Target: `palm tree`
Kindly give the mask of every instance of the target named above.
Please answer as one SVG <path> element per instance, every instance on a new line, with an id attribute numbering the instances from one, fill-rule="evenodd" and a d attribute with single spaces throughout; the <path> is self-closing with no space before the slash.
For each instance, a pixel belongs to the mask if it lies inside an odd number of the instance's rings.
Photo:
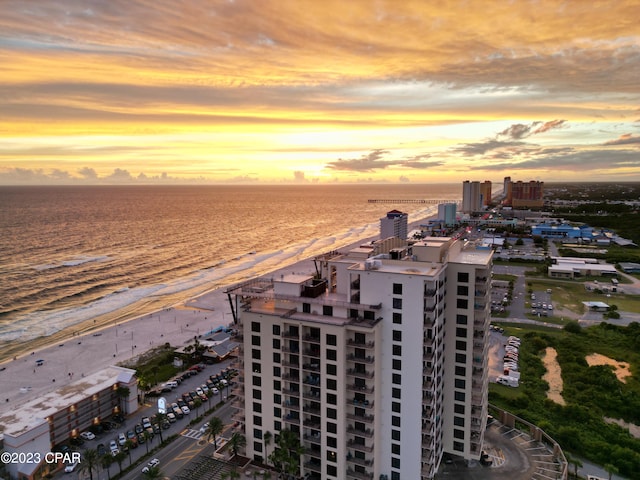
<path id="1" fill-rule="evenodd" d="M 133 441 L 129 439 L 128 438 L 125 442 L 124 447 L 128 453 L 129 461 L 130 466 L 132 462 L 131 454 L 131 451 L 134 445 Z"/>
<path id="2" fill-rule="evenodd" d="M 265 451 L 265 460 L 268 464 L 269 455 L 268 457 L 268 447 L 270 446 L 273 436 L 271 432 L 270 431 L 266 431 L 263 436 L 263 439 Z"/>
<path id="3" fill-rule="evenodd" d="M 234 432 L 229 441 L 229 445 L 232 451 L 234 456 L 237 456 L 239 450 L 246 446 L 246 437 L 238 432 Z"/>
<path id="4" fill-rule="evenodd" d="M 304 453 L 305 449 L 300 443 L 298 436 L 293 432 L 289 430 L 282 430 L 279 435 L 276 441 L 276 448 L 268 458 L 280 473 L 297 474 L 300 466 L 300 456 Z"/>
<path id="5" fill-rule="evenodd" d="M 130 394 L 130 390 L 128 387 L 122 386 L 118 386 L 116 390 L 116 394 L 119 399 L 120 404 L 119 406 L 120 408 L 122 413 L 125 413 L 125 409 L 123 407 L 123 400 L 128 398 Z"/>
<path id="6" fill-rule="evenodd" d="M 611 480 L 614 473 L 619 473 L 618 469 L 615 465 L 611 464 L 606 464 L 604 467 L 607 472 L 608 472 L 609 476 L 609 480 Z"/>
<path id="7" fill-rule="evenodd" d="M 78 467 L 78 471 L 81 472 L 88 473 L 90 480 L 93 480 L 93 472 L 97 469 L 99 461 L 97 450 L 93 449 L 87 449 L 84 453 L 82 460 Z"/>
<path id="8" fill-rule="evenodd" d="M 218 390 L 220 398 L 219 404 L 220 403 L 222 403 L 223 399 L 222 400 L 223 394 L 223 389 L 224 387 L 222 383 L 220 382 L 219 382 L 215 385 Z"/>
<path id="9" fill-rule="evenodd" d="M 208 441 L 213 438 L 214 444 L 214 448 L 217 449 L 217 436 L 221 434 L 224 428 L 224 424 L 220 418 L 215 416 L 210 419 L 209 425 L 205 432 L 206 437 Z"/>
<path id="10" fill-rule="evenodd" d="M 122 451 L 119 451 L 114 457 L 115 460 L 118 464 L 119 468 L 120 476 L 122 476 L 122 464 L 124 461 L 126 457 L 126 453 Z"/>
<path id="11" fill-rule="evenodd" d="M 110 480 L 110 467 L 113 463 L 114 461 L 114 457 L 110 454 L 106 454 L 101 457 L 100 461 L 101 465 L 104 470 L 107 470 L 108 475 L 108 479 Z"/>
<path id="12" fill-rule="evenodd" d="M 145 440 L 145 442 L 147 454 L 149 453 L 149 444 L 152 440 L 153 439 L 153 435 L 147 430 L 145 429 L 143 432 L 143 436 Z"/>
<path id="13" fill-rule="evenodd" d="M 163 429 L 162 425 L 167 421 L 167 417 L 165 413 L 159 413 L 161 412 L 157 413 L 155 419 L 158 426 L 158 431 L 160 438 L 161 444 L 163 443 L 162 430 Z"/>
<path id="14" fill-rule="evenodd" d="M 565 452 L 565 455 L 568 463 L 572 464 L 574 467 L 574 476 L 577 480 L 578 476 L 578 468 L 583 466 L 582 462 L 578 459 L 579 458 L 574 457 L 567 452 Z"/>
<path id="15" fill-rule="evenodd" d="M 196 418 L 198 415 L 198 410 L 199 408 L 202 404 L 202 400 L 198 397 L 194 399 L 193 400 L 194 406 L 196 410 Z"/>

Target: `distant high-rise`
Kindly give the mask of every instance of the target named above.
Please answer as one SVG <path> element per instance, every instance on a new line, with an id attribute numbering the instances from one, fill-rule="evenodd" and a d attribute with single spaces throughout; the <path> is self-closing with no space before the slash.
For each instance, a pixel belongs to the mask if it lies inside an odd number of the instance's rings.
<path id="1" fill-rule="evenodd" d="M 510 177 L 505 177 L 505 190 L 504 205 L 516 208 L 541 207 L 544 205 L 544 182 L 535 181 L 523 182 L 522 181 L 512 182 Z"/>
<path id="2" fill-rule="evenodd" d="M 467 180 L 463 182 L 463 184 L 462 213 L 473 213 L 481 210 L 482 203 L 481 190 L 481 186 L 479 181 L 473 181 L 473 182 Z"/>
<path id="3" fill-rule="evenodd" d="M 487 180 L 482 183 L 480 187 L 481 195 L 481 201 L 483 206 L 487 206 L 491 204 L 492 196 L 492 182 Z"/>
<path id="4" fill-rule="evenodd" d="M 408 235 L 408 214 L 395 210 L 387 212 L 386 216 L 380 219 L 380 238 L 384 239 L 392 237 L 397 237 L 403 240 L 406 240 Z"/>
<path id="5" fill-rule="evenodd" d="M 454 203 L 444 203 L 438 205 L 438 219 L 444 221 L 445 226 L 453 226 L 457 224 L 456 217 L 456 213 L 457 205 Z"/>

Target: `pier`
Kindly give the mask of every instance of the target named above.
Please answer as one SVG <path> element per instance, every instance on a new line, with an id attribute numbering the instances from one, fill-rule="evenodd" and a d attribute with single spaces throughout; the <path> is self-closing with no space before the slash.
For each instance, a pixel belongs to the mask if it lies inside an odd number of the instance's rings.
<path id="1" fill-rule="evenodd" d="M 461 199 L 369 199 L 367 203 L 383 203 L 406 204 L 433 204 L 450 203 L 454 203 L 458 204 L 461 203 Z"/>

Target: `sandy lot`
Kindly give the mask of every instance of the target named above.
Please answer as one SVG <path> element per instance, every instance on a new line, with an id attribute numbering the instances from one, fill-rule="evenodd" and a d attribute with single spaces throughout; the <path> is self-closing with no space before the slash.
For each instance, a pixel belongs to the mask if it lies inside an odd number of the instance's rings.
<path id="1" fill-rule="evenodd" d="M 604 365 L 610 365 L 614 367 L 614 372 L 619 381 L 626 383 L 626 379 L 632 375 L 630 371 L 630 364 L 626 362 L 618 361 L 597 353 L 592 354 L 585 357 L 585 358 L 589 366 Z"/>
<path id="2" fill-rule="evenodd" d="M 561 375 L 561 368 L 557 360 L 557 353 L 555 349 L 550 347 L 547 347 L 542 358 L 543 363 L 547 371 L 543 376 L 543 380 L 547 381 L 549 385 L 549 389 L 546 396 L 553 401 L 561 405 L 567 405 L 563 397 L 562 398 L 563 382 Z"/>

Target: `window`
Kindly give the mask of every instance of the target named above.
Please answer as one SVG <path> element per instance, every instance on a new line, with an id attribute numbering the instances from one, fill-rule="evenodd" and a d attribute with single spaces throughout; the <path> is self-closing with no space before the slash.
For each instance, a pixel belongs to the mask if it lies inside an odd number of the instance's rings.
<path id="1" fill-rule="evenodd" d="M 392 430 L 392 439 L 398 441 L 400 441 L 400 431 L 398 430 Z"/>
<path id="2" fill-rule="evenodd" d="M 280 325 L 273 324 L 272 329 L 273 335 L 280 335 Z"/>
<path id="3" fill-rule="evenodd" d="M 393 294 L 397 295 L 401 295 L 403 286 L 402 284 L 394 283 L 393 286 Z"/>
<path id="4" fill-rule="evenodd" d="M 337 456 L 335 451 L 333 451 L 327 450 L 326 455 L 326 459 L 331 462 L 334 462 L 334 464 L 337 460 Z"/>
<path id="5" fill-rule="evenodd" d="M 327 408 L 327 418 L 333 419 L 337 419 L 337 409 L 331 408 Z"/>
<path id="6" fill-rule="evenodd" d="M 303 303 L 302 305 L 302 309 L 303 313 L 311 313 L 311 305 L 308 303 Z"/>
<path id="7" fill-rule="evenodd" d="M 274 377 L 280 377 L 281 375 L 281 367 L 277 366 L 274 366 L 273 369 L 273 373 Z"/>
<path id="8" fill-rule="evenodd" d="M 400 473 L 395 471 L 392 471 L 391 474 L 391 480 L 400 480 Z"/>
<path id="9" fill-rule="evenodd" d="M 466 341 L 462 341 L 458 340 L 456 342 L 456 349 L 459 350 L 466 350 L 467 346 L 467 345 Z"/>
<path id="10" fill-rule="evenodd" d="M 254 402 L 253 403 L 253 411 L 256 413 L 261 413 L 262 411 L 262 407 L 260 403 Z"/>
<path id="11" fill-rule="evenodd" d="M 327 445 L 328 447 L 337 448 L 337 439 L 334 437 L 327 436 Z"/>
<path id="12" fill-rule="evenodd" d="M 402 332 L 398 330 L 393 330 L 393 341 L 402 341 Z"/>
<path id="13" fill-rule="evenodd" d="M 255 441 L 257 442 L 254 442 L 254 450 L 257 452 L 262 452 L 262 444 L 263 443 Z"/>
<path id="14" fill-rule="evenodd" d="M 392 411 L 396 413 L 400 413 L 401 411 L 401 404 L 398 402 L 392 402 Z"/>
<path id="15" fill-rule="evenodd" d="M 279 418 L 283 417 L 282 416 L 282 411 L 280 407 L 274 407 L 274 417 Z"/>
<path id="16" fill-rule="evenodd" d="M 457 308 L 463 309 L 467 309 L 468 307 L 468 300 L 466 299 L 457 298 L 456 304 Z"/>
<path id="17" fill-rule="evenodd" d="M 327 345 L 336 346 L 337 344 L 337 336 L 332 334 L 327 334 L 326 337 L 326 343 Z"/>
<path id="18" fill-rule="evenodd" d="M 260 363 L 254 362 L 252 362 L 252 372 L 255 373 L 261 373 L 261 367 Z"/>
<path id="19" fill-rule="evenodd" d="M 466 382 L 464 379 L 460 379 L 456 378 L 454 382 L 454 384 L 455 388 L 459 388 L 462 389 L 466 388 Z"/>
<path id="20" fill-rule="evenodd" d="M 400 298 L 393 298 L 392 303 L 392 307 L 395 309 L 402 309 L 402 299 Z"/>
<path id="21" fill-rule="evenodd" d="M 464 444 L 461 442 L 454 442 L 453 445 L 454 450 L 459 451 L 464 451 Z"/>
<path id="22" fill-rule="evenodd" d="M 280 363 L 281 359 L 281 354 L 278 352 L 274 352 L 273 355 L 273 362 L 276 363 Z"/>
<path id="23" fill-rule="evenodd" d="M 455 375 L 461 376 L 465 376 L 466 374 L 466 368 L 462 366 L 456 366 L 455 369 Z"/>
<path id="24" fill-rule="evenodd" d="M 466 363 L 466 354 L 460 353 L 456 353 L 455 356 L 455 361 L 459 363 Z"/>
<path id="25" fill-rule="evenodd" d="M 337 390 L 337 381 L 334 379 L 327 379 L 326 382 L 326 388 L 329 390 Z"/>
<path id="26" fill-rule="evenodd" d="M 327 403 L 333 405 L 337 405 L 337 394 L 327 393 Z"/>
<path id="27" fill-rule="evenodd" d="M 392 350 L 392 354 L 397 356 L 401 356 L 402 354 L 402 347 L 399 345 L 393 345 Z"/>
<path id="28" fill-rule="evenodd" d="M 254 332 L 260 332 L 260 323 L 258 322 L 251 322 L 251 331 Z"/>
<path id="29" fill-rule="evenodd" d="M 392 383 L 397 385 L 401 384 L 401 374 L 394 374 L 396 373 L 392 374 Z"/>
<path id="30" fill-rule="evenodd" d="M 454 404 L 454 411 L 455 413 L 464 415 L 465 413 L 465 406 L 460 404 Z"/>
<path id="31" fill-rule="evenodd" d="M 327 422 L 327 432 L 330 433 L 336 434 L 337 432 L 337 424 L 331 422 Z"/>
<path id="32" fill-rule="evenodd" d="M 276 394 L 278 393 L 274 394 L 274 404 L 278 405 L 282 403 L 281 394 Z"/>
<path id="33" fill-rule="evenodd" d="M 252 358 L 257 360 L 261 359 L 261 351 L 258 349 L 252 349 Z"/>
<path id="34" fill-rule="evenodd" d="M 467 272 L 458 272 L 457 278 L 458 276 L 458 282 L 467 283 L 469 282 L 469 273 Z"/>
<path id="35" fill-rule="evenodd" d="M 392 425 L 396 427 L 400 427 L 400 424 L 401 420 L 399 416 L 392 416 Z"/>
<path id="36" fill-rule="evenodd" d="M 397 312 L 393 312 L 393 323 L 396 324 L 402 324 L 402 314 Z"/>
<path id="37" fill-rule="evenodd" d="M 468 296 L 469 288 L 468 286 L 462 285 L 458 285 L 457 288 L 457 295 L 464 296 Z"/>
<path id="38" fill-rule="evenodd" d="M 337 373 L 337 366 L 334 364 L 327 364 L 326 367 L 326 373 L 330 375 L 336 375 Z"/>
<path id="39" fill-rule="evenodd" d="M 398 458 L 392 457 L 392 467 L 395 468 L 400 468 L 400 459 Z"/>
<path id="40" fill-rule="evenodd" d="M 457 401 L 465 402 L 465 393 L 463 392 L 454 391 L 454 399 Z"/>
<path id="41" fill-rule="evenodd" d="M 254 425 L 261 426 L 262 426 L 262 418 L 259 416 L 255 416 L 254 414 L 253 421 Z"/>
<path id="42" fill-rule="evenodd" d="M 252 394 L 254 399 L 261 400 L 261 391 L 257 389 L 253 389 Z"/>
<path id="43" fill-rule="evenodd" d="M 333 316 L 333 307 L 328 305 L 324 305 L 323 308 L 323 315 L 326 316 Z"/>
<path id="44" fill-rule="evenodd" d="M 464 421 L 464 417 L 454 416 L 454 425 L 462 427 L 464 427 L 465 422 Z"/>
<path id="45" fill-rule="evenodd" d="M 260 429 L 254 429 L 254 438 L 258 439 L 262 439 L 262 430 Z"/>
<path id="46" fill-rule="evenodd" d="M 393 398 L 401 399 L 401 389 L 397 388 L 392 388 L 392 394 Z"/>
<path id="47" fill-rule="evenodd" d="M 252 345 L 255 346 L 260 346 L 260 336 L 256 335 L 252 335 Z"/>
<path id="48" fill-rule="evenodd" d="M 464 440 L 464 431 L 462 430 L 454 429 L 454 438 Z"/>
<path id="49" fill-rule="evenodd" d="M 459 314 L 456 317 L 456 323 L 460 325 L 466 325 L 468 321 L 468 319 L 467 315 L 463 315 Z"/>
<path id="50" fill-rule="evenodd" d="M 252 379 L 252 384 L 255 386 L 261 386 L 261 377 L 257 376 L 253 376 Z"/>
<path id="51" fill-rule="evenodd" d="M 465 338 L 467 337 L 467 328 L 462 327 L 458 327 L 457 329 L 456 327 L 456 337 L 460 337 Z"/>
<path id="52" fill-rule="evenodd" d="M 274 380 L 273 384 L 274 386 L 274 390 L 281 390 L 281 381 L 279 380 Z"/>
<path id="53" fill-rule="evenodd" d="M 326 352 L 326 359 L 336 361 L 337 359 L 337 350 L 333 349 L 327 349 Z"/>
<path id="54" fill-rule="evenodd" d="M 333 465 L 327 465 L 327 475 L 329 475 L 335 477 L 337 476 L 337 467 Z"/>
<path id="55" fill-rule="evenodd" d="M 393 359 L 392 362 L 392 368 L 395 370 L 401 370 L 402 366 L 402 361 L 399 359 Z"/>
<path id="56" fill-rule="evenodd" d="M 399 444 L 392 443 L 392 453 L 397 455 L 401 455 L 400 454 L 401 449 Z"/>
<path id="57" fill-rule="evenodd" d="M 273 341 L 273 349 L 280 349 L 281 347 L 281 342 L 279 338 L 274 338 Z"/>

